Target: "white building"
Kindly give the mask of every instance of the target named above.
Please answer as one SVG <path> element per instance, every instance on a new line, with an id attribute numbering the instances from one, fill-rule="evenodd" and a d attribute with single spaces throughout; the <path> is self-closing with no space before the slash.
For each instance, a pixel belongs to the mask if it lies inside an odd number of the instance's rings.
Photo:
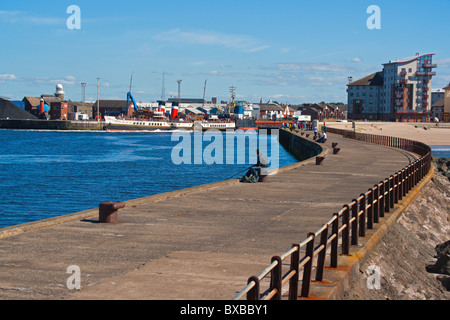
<path id="1" fill-rule="evenodd" d="M 429 121 L 431 116 L 432 94 L 431 95 L 432 78 L 436 73 L 431 70 L 437 66 L 431 62 L 434 54 L 418 55 L 414 57 L 398 60 L 383 64 L 383 71 L 375 73 L 371 75 L 348 84 L 348 115 L 349 119 L 364 119 L 398 121 L 409 121 L 420 122 Z"/>

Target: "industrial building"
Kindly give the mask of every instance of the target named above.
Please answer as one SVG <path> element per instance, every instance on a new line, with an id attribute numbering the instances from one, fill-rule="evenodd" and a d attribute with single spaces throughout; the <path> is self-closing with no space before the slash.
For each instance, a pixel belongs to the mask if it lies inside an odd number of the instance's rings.
<path id="1" fill-rule="evenodd" d="M 408 122 L 421 122 L 430 121 L 431 117 L 432 95 L 432 77 L 437 74 L 432 70 L 438 66 L 432 63 L 433 54 L 428 54 L 422 55 L 416 54 L 415 57 L 407 58 L 393 61 L 383 64 L 383 70 L 372 74 L 356 81 L 352 82 L 347 85 L 348 101 L 348 118 L 356 120 L 374 120 Z"/>
<path id="2" fill-rule="evenodd" d="M 69 106 L 67 101 L 65 101 L 65 95 L 62 84 L 57 84 L 54 94 L 43 94 L 39 97 L 35 97 L 29 96 L 24 97 L 22 101 L 24 106 L 24 110 L 40 118 L 50 119 L 55 120 L 68 120 Z"/>
<path id="3" fill-rule="evenodd" d="M 105 115 L 112 116 L 127 116 L 129 113 L 129 109 L 131 109 L 134 107 L 131 105 L 127 106 L 127 100 L 97 100 L 92 106 L 92 117 L 95 118 L 98 114 L 103 119 Z M 99 113 L 98 111 L 99 108 Z"/>

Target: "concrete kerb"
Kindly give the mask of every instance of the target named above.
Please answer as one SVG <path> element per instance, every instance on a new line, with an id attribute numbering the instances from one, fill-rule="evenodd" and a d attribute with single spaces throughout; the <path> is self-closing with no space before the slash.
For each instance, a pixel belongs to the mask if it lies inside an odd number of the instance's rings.
<path id="1" fill-rule="evenodd" d="M 18 235 L 28 232 L 65 223 L 82 220 L 98 216 L 99 212 L 99 208 L 94 208 L 82 211 L 32 222 L 0 229 L 0 239 Z M 236 178 L 193 187 L 149 196 L 125 201 L 126 207 L 134 207 L 155 202 L 161 201 L 172 198 L 212 189 L 239 183 L 240 179 Z M 315 157 L 313 157 L 278 169 L 278 172 L 282 172 L 290 170 L 313 163 Z M 323 145 L 321 155 L 326 155 L 328 151 Z"/>
<path id="2" fill-rule="evenodd" d="M 384 218 L 380 218 L 379 223 L 374 225 L 373 230 L 366 229 L 366 237 L 359 237 L 359 246 L 351 246 L 349 255 L 340 255 L 338 261 L 338 268 L 325 268 L 324 275 L 324 281 L 320 282 L 311 281 L 311 293 L 309 298 L 304 298 L 304 300 L 339 300 L 343 298 L 345 292 L 349 287 L 352 279 L 359 277 L 361 273 L 367 270 L 366 261 L 369 256 L 375 249 L 386 234 L 400 218 L 419 194 L 421 190 L 432 178 L 434 174 L 434 169 L 432 165 L 430 171 L 422 180 L 418 185 L 411 190 L 399 203 L 395 205 L 392 213 L 387 213 Z"/>

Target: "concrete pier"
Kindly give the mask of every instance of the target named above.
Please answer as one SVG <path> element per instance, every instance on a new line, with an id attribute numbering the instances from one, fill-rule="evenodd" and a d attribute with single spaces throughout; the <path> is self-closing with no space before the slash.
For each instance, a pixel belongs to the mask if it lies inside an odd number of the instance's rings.
<path id="1" fill-rule="evenodd" d="M 232 180 L 154 196 L 127 202 L 125 208 L 119 210 L 116 224 L 99 223 L 97 209 L 18 227 L 0 229 L 0 299 L 136 299 L 229 300 L 244 287 L 249 276 L 260 273 L 270 262 L 271 257 L 285 252 L 292 244 L 304 240 L 308 232 L 316 231 L 348 202 L 414 160 L 416 156 L 401 150 L 345 139 L 338 135 L 328 134 L 322 165 L 316 165 L 315 158 L 281 169 L 276 175 L 270 176 L 268 183 L 247 184 Z M 68 273 L 69 266 L 78 266 L 80 271 L 81 289 L 69 289 L 66 282 L 73 273 Z M 332 143 L 337 143 L 341 151 L 333 153 Z"/>

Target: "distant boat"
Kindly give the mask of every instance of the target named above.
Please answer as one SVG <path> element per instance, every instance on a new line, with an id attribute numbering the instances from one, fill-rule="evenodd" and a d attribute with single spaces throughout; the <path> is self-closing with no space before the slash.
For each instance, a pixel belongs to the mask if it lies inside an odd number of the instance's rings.
<path id="1" fill-rule="evenodd" d="M 129 119 L 121 119 L 111 116 L 104 116 L 105 126 L 105 130 L 112 131 L 147 130 L 151 131 L 156 130 L 172 130 L 181 129 L 190 130 L 199 129 L 206 130 L 213 129 L 222 130 L 235 129 L 235 122 L 207 121 L 197 121 L 193 122 L 175 121 L 168 121 L 155 117 L 151 120 Z"/>

